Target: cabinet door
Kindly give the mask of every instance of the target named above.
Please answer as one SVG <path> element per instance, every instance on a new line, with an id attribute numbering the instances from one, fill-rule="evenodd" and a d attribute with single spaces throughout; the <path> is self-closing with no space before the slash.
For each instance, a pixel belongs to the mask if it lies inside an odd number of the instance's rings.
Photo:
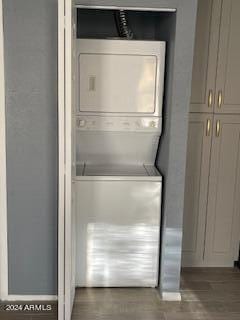
<path id="1" fill-rule="evenodd" d="M 189 125 L 187 160 L 186 172 L 185 195 L 185 203 L 183 227 L 183 247 L 182 266 L 201 266 L 203 262 L 203 254 L 205 231 L 207 202 L 208 182 L 210 155 L 212 131 L 212 114 L 190 114 Z"/>
<path id="2" fill-rule="evenodd" d="M 210 172 L 209 187 L 207 218 L 206 241 L 205 254 L 205 261 L 208 266 L 233 266 L 233 262 L 238 256 L 238 249 L 240 234 L 240 223 L 239 219 L 240 207 L 240 122 L 240 115 L 216 115 L 214 121 L 214 128 L 212 144 Z"/>
<path id="3" fill-rule="evenodd" d="M 196 30 L 195 44 L 192 80 L 192 90 L 190 110 L 192 112 L 213 112 L 214 98 L 217 63 L 217 56 L 219 36 L 220 20 L 221 4 L 222 0 L 202 0 L 198 2 L 198 8 Z"/>
<path id="4" fill-rule="evenodd" d="M 240 92 L 239 88 L 240 74 L 240 38 L 239 34 L 240 26 L 240 0 L 223 0 L 221 23 L 220 34 L 219 53 L 217 77 L 216 90 L 217 96 L 216 98 L 215 113 L 240 113 Z"/>

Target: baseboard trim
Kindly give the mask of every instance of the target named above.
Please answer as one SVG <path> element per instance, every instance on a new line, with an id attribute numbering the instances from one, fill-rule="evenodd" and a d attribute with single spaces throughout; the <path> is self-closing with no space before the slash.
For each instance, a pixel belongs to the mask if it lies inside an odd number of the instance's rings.
<path id="1" fill-rule="evenodd" d="M 230 268 L 234 267 L 234 262 L 228 263 L 230 262 L 224 262 L 218 263 L 220 262 L 213 263 L 203 262 L 189 261 L 191 262 L 186 262 L 182 263 L 181 267 L 184 268 Z"/>
<path id="2" fill-rule="evenodd" d="M 162 292 L 161 294 L 163 302 L 164 301 L 179 301 L 183 300 L 181 298 L 181 293 L 179 292 Z"/>
<path id="3" fill-rule="evenodd" d="M 58 296 L 56 295 L 8 295 L 6 299 L 8 301 L 56 301 L 58 300 Z"/>

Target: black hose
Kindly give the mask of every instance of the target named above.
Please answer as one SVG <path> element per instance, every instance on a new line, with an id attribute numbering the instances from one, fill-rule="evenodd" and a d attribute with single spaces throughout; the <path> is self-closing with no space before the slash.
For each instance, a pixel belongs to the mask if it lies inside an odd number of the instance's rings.
<path id="1" fill-rule="evenodd" d="M 116 12 L 115 17 L 116 25 L 118 30 L 119 36 L 124 38 L 131 39 L 133 38 L 133 33 L 130 29 L 128 23 L 127 17 L 125 11 L 123 10 L 118 10 L 120 11 Z"/>

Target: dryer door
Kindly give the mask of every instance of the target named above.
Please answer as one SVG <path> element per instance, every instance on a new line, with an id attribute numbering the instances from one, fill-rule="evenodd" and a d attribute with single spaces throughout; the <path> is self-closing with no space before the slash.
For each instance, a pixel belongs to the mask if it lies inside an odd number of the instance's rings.
<path id="1" fill-rule="evenodd" d="M 113 115 L 154 116 L 161 117 L 164 76 L 165 54 L 165 42 L 157 41 L 150 41 L 97 39 L 77 39 L 78 61 L 78 112 L 90 114 Z"/>
<path id="2" fill-rule="evenodd" d="M 80 112 L 99 112 L 104 113 L 108 112 L 115 113 L 144 113 L 153 114 L 155 109 L 156 74 L 157 60 L 156 56 L 112 54 L 80 54 L 79 58 L 80 80 Z"/>

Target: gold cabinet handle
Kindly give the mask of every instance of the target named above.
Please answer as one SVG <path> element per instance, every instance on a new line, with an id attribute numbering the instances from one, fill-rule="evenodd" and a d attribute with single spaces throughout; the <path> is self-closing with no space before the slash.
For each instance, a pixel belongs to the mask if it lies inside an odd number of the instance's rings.
<path id="1" fill-rule="evenodd" d="M 207 119 L 206 130 L 206 136 L 210 136 L 211 128 L 211 120 L 209 119 Z"/>
<path id="2" fill-rule="evenodd" d="M 213 101 L 213 91 L 211 90 L 209 90 L 208 99 L 208 106 L 209 108 L 212 107 Z"/>
<path id="3" fill-rule="evenodd" d="M 220 120 L 217 120 L 216 125 L 216 137 L 219 137 L 220 133 Z"/>
<path id="4" fill-rule="evenodd" d="M 218 93 L 218 108 L 221 108 L 222 104 L 222 99 L 223 101 L 222 96 L 222 92 L 221 89 Z"/>

